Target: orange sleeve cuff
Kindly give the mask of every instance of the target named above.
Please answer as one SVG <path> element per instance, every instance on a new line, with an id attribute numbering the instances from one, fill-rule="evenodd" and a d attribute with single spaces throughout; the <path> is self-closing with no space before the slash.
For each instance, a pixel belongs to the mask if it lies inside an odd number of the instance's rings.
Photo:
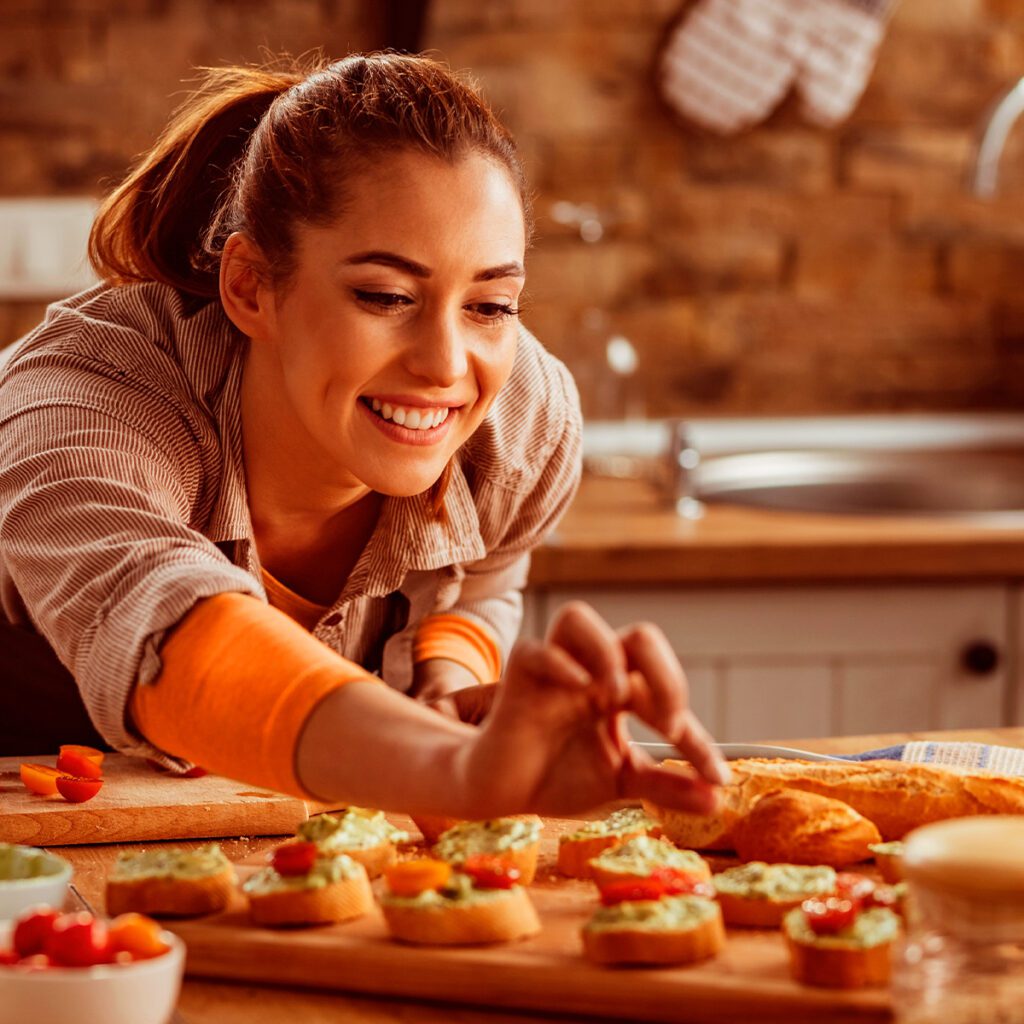
<path id="1" fill-rule="evenodd" d="M 486 629 L 475 622 L 457 615 L 444 613 L 426 617 L 420 624 L 413 645 L 413 662 L 417 663 L 432 659 L 446 659 L 462 665 L 474 674 L 481 683 L 497 682 L 501 675 L 501 654 L 496 641 Z"/>
<path id="2" fill-rule="evenodd" d="M 247 595 L 226 592 L 198 603 L 173 631 L 161 648 L 162 671 L 155 683 L 136 686 L 130 709 L 139 730 L 154 746 L 220 774 L 284 793 L 308 797 L 296 775 L 295 760 L 298 739 L 312 709 L 330 692 L 352 680 L 377 680 L 360 666 L 341 657 L 283 613 Z"/>

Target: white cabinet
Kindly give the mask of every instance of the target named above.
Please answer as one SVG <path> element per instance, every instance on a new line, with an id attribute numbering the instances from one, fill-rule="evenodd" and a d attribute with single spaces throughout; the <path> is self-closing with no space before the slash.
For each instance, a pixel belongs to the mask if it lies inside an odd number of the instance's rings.
<path id="1" fill-rule="evenodd" d="M 1023 623 L 1014 591 L 1006 585 L 896 586 L 704 589 L 660 588 L 536 590 L 529 593 L 527 631 L 537 636 L 554 610 L 567 599 L 586 600 L 615 626 L 648 619 L 663 628 L 688 673 L 694 709 L 718 740 L 730 742 L 835 735 L 1013 725 L 1019 683 L 1012 665 L 1014 640 Z"/>

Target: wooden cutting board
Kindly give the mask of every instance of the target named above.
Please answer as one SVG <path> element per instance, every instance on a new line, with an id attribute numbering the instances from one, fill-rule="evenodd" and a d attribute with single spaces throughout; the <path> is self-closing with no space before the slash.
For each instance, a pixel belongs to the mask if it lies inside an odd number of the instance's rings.
<path id="1" fill-rule="evenodd" d="M 340 925 L 303 929 L 267 929 L 249 924 L 243 896 L 226 913 L 192 921 L 167 922 L 188 944 L 187 973 L 192 976 L 305 986 L 387 996 L 433 999 L 483 1006 L 616 1017 L 631 1021 L 801 1024 L 824 1021 L 880 1024 L 891 1020 L 889 992 L 881 989 L 845 992 L 804 987 L 789 979 L 787 951 L 780 933 L 768 930 L 730 929 L 726 948 L 717 958 L 700 964 L 670 968 L 597 968 L 582 957 L 579 929 L 598 905 L 592 883 L 561 878 L 553 873 L 559 831 L 579 823 L 547 821 L 537 880 L 529 889 L 544 928 L 539 936 L 517 943 L 480 947 L 414 947 L 390 941 L 380 912 Z M 394 817 L 394 823 L 415 833 L 407 818 Z M 242 862 L 238 869 L 241 876 L 254 869 Z M 264 863 L 262 854 L 251 862 Z"/>
<path id="2" fill-rule="evenodd" d="M 260 789 L 222 777 L 209 775 L 198 778 L 179 778 L 152 768 L 146 761 L 114 753 L 106 755 L 103 766 L 104 784 L 98 795 L 86 803 L 72 804 L 57 796 L 44 798 L 30 793 L 20 781 L 19 764 L 25 760 L 54 766 L 55 757 L 0 758 L 0 841 L 43 846 L 196 838 L 208 838 L 289 834 L 310 814 L 310 807 L 303 800 Z"/>

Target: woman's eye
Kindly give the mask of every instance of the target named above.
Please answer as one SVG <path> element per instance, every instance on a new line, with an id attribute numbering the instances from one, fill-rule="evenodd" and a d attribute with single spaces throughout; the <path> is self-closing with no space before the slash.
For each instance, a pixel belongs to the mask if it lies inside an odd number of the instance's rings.
<path id="1" fill-rule="evenodd" d="M 470 308 L 488 320 L 500 321 L 506 318 L 518 316 L 520 310 L 510 304 L 506 304 L 490 302 L 475 303 Z"/>
<path id="2" fill-rule="evenodd" d="M 386 292 L 355 289 L 354 294 L 360 302 L 386 309 L 393 309 L 403 307 L 412 303 L 412 299 L 403 294 Z"/>

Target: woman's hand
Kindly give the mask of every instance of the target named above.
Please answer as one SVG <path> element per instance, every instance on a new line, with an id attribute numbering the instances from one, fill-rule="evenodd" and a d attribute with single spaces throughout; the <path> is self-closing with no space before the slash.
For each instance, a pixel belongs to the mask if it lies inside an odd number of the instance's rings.
<path id="1" fill-rule="evenodd" d="M 482 817 L 498 813 L 496 807 L 557 815 L 583 811 L 617 798 L 643 798 L 697 812 L 711 812 L 715 801 L 713 785 L 727 781 L 728 771 L 702 726 L 689 710 L 686 678 L 664 635 L 654 625 L 637 625 L 617 634 L 588 606 L 576 601 L 560 609 L 544 642 L 525 641 L 514 650 L 493 707 L 468 755 L 467 774 L 474 783 Z M 630 710 L 667 737 L 695 767 L 700 779 L 658 766 L 648 755 L 629 745 L 623 713 Z"/>
<path id="2" fill-rule="evenodd" d="M 446 659 L 431 659 L 415 665 L 414 681 L 408 696 L 453 719 L 472 724 L 480 724 L 492 706 L 497 684 L 481 684 L 475 675 L 462 665 Z"/>

